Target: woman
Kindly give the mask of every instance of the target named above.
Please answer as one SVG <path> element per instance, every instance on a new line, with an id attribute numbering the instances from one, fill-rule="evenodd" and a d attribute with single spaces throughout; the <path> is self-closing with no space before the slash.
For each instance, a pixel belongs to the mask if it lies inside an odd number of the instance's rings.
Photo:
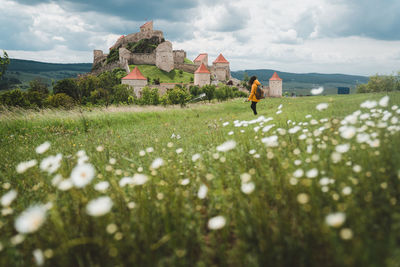
<path id="1" fill-rule="evenodd" d="M 256 105 L 260 100 L 256 98 L 256 96 L 255 94 L 258 86 L 262 84 L 258 81 L 256 76 L 252 76 L 249 81 L 249 85 L 251 86 L 251 91 L 248 100 L 252 102 L 251 107 L 254 113 L 254 115 L 257 115 L 256 106 Z"/>

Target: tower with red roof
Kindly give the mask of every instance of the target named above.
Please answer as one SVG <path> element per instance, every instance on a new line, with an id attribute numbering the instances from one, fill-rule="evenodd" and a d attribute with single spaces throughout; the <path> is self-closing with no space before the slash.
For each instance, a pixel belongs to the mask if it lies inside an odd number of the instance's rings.
<path id="1" fill-rule="evenodd" d="M 204 63 L 201 63 L 201 64 L 195 72 L 194 75 L 194 85 L 201 87 L 205 85 L 209 85 L 211 80 L 211 74 L 209 70 L 207 68 Z"/>
<path id="2" fill-rule="evenodd" d="M 132 87 L 136 96 L 140 98 L 141 96 L 141 92 L 144 87 L 147 86 L 148 82 L 147 83 L 147 78 L 143 76 L 143 75 L 140 71 L 137 66 L 129 73 L 129 74 L 121 79 L 121 83 L 124 84 L 126 84 Z"/>
<path id="3" fill-rule="evenodd" d="M 153 30 L 153 21 L 149 21 L 147 22 L 141 26 L 140 27 L 140 32 L 154 31 Z"/>
<path id="4" fill-rule="evenodd" d="M 268 95 L 271 97 L 282 97 L 282 79 L 278 76 L 277 72 L 274 72 L 274 73 L 270 79 L 269 80 L 269 91 Z"/>
<path id="5" fill-rule="evenodd" d="M 203 63 L 206 66 L 208 66 L 208 54 L 206 53 L 202 53 L 200 54 L 195 58 L 193 62 L 195 65 L 199 66 Z"/>
<path id="6" fill-rule="evenodd" d="M 228 62 L 222 54 L 219 54 L 219 55 L 215 60 L 213 63 L 212 72 L 213 75 L 216 80 L 221 81 L 226 81 L 230 79 L 231 79 L 230 69 L 229 60 Z"/>

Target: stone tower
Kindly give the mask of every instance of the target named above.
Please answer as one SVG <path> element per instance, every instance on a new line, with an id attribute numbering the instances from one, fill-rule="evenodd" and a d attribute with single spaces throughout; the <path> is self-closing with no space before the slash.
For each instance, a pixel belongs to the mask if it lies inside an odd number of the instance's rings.
<path id="1" fill-rule="evenodd" d="M 172 47 L 172 43 L 168 41 L 166 41 L 162 43 L 156 48 L 156 66 L 160 69 L 169 72 L 174 69 L 174 59 Z"/>
<path id="2" fill-rule="evenodd" d="M 204 63 L 201 63 L 201 64 L 194 74 L 194 85 L 201 87 L 205 85 L 209 85 L 211 80 L 211 74 L 209 70 L 207 68 Z"/>
<path id="3" fill-rule="evenodd" d="M 145 25 L 140 26 L 140 32 L 144 32 L 153 31 L 153 21 L 149 21 L 144 24 Z"/>
<path id="4" fill-rule="evenodd" d="M 208 54 L 206 53 L 203 53 L 199 54 L 193 62 L 195 65 L 199 66 L 203 63 L 206 66 L 208 66 Z"/>
<path id="5" fill-rule="evenodd" d="M 224 58 L 222 54 L 221 53 L 213 63 L 213 74 L 216 80 L 222 81 L 226 81 L 230 79 L 231 77 L 230 73 L 230 69 L 229 62 Z"/>
<path id="6" fill-rule="evenodd" d="M 269 91 L 268 96 L 273 97 L 282 97 L 282 80 L 275 71 L 274 73 L 270 79 L 269 80 Z"/>

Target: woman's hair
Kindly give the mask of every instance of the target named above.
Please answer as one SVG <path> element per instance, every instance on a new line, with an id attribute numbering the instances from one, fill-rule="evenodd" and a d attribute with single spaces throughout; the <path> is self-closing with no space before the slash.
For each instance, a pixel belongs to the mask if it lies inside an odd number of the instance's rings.
<path id="1" fill-rule="evenodd" d="M 248 82 L 250 86 L 252 85 L 257 78 L 256 76 L 252 76 L 249 80 L 249 82 Z"/>

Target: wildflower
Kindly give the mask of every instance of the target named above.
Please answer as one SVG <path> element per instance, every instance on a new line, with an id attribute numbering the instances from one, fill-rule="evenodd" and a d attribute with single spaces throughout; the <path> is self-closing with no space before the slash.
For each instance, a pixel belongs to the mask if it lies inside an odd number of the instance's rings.
<path id="1" fill-rule="evenodd" d="M 309 198 L 308 194 L 304 193 L 301 193 L 297 195 L 297 201 L 301 204 L 305 204 L 309 202 Z"/>
<path id="2" fill-rule="evenodd" d="M 150 153 L 154 152 L 154 148 L 152 147 L 148 147 L 147 149 L 146 147 L 146 152 L 149 153 Z"/>
<path id="3" fill-rule="evenodd" d="M 230 122 L 224 122 L 223 125 L 224 127 L 230 124 L 228 123 Z"/>
<path id="4" fill-rule="evenodd" d="M 385 95 L 387 96 L 382 97 L 379 102 L 379 105 L 383 107 L 387 107 L 388 105 L 389 100 L 389 96 Z"/>
<path id="5" fill-rule="evenodd" d="M 352 191 L 351 187 L 347 186 L 348 187 L 344 187 L 342 190 L 343 195 L 350 195 Z"/>
<path id="6" fill-rule="evenodd" d="M 124 186 L 129 184 L 133 184 L 133 179 L 130 177 L 123 177 L 119 182 L 120 187 L 124 187 Z"/>
<path id="7" fill-rule="evenodd" d="M 275 113 L 278 115 L 282 113 L 282 110 L 279 110 Z"/>
<path id="8" fill-rule="evenodd" d="M 299 131 L 300 130 L 302 129 L 298 126 L 296 126 L 292 128 L 287 131 L 291 134 L 293 134 Z"/>
<path id="9" fill-rule="evenodd" d="M 317 105 L 316 108 L 317 110 L 321 111 L 328 108 L 328 104 L 326 103 L 321 103 Z"/>
<path id="10" fill-rule="evenodd" d="M 360 165 L 354 165 L 353 167 L 353 171 L 357 173 L 361 172 L 362 169 Z"/>
<path id="11" fill-rule="evenodd" d="M 251 175 L 248 173 L 244 173 L 240 175 L 241 181 L 243 183 L 248 183 L 251 179 Z"/>
<path id="12" fill-rule="evenodd" d="M 326 216 L 325 221 L 329 226 L 336 228 L 340 227 L 345 221 L 346 217 L 346 215 L 342 212 L 335 212 L 337 213 L 332 213 Z"/>
<path id="13" fill-rule="evenodd" d="M 282 109 L 283 105 L 281 103 L 278 107 L 278 110 Z"/>
<path id="14" fill-rule="evenodd" d="M 164 166 L 164 162 L 162 158 L 156 158 L 152 163 L 150 167 L 152 169 L 157 169 L 161 167 L 163 164 Z"/>
<path id="15" fill-rule="evenodd" d="M 148 179 L 147 175 L 143 174 L 141 174 L 135 173 L 132 178 L 132 183 L 136 185 L 141 185 L 145 184 L 148 180 Z"/>
<path id="16" fill-rule="evenodd" d="M 231 150 L 236 147 L 236 142 L 234 140 L 230 140 L 226 142 L 217 147 L 217 151 L 223 152 L 227 152 L 227 151 Z"/>
<path id="17" fill-rule="evenodd" d="M 63 179 L 62 175 L 58 174 L 56 175 L 55 175 L 51 181 L 52 186 L 57 186 Z"/>
<path id="18" fill-rule="evenodd" d="M 278 128 L 277 131 L 280 135 L 285 135 L 286 134 L 286 130 L 281 128 Z"/>
<path id="19" fill-rule="evenodd" d="M 275 126 L 275 124 L 271 124 L 273 125 L 268 125 L 263 128 L 262 130 L 264 133 L 267 132 Z"/>
<path id="20" fill-rule="evenodd" d="M 134 202 L 129 202 L 127 205 L 129 209 L 132 209 L 136 207 L 136 203 Z"/>
<path id="21" fill-rule="evenodd" d="M 11 190 L 5 194 L 1 197 L 1 201 L 0 201 L 2 206 L 4 207 L 8 207 L 14 201 L 17 196 L 17 191 L 15 190 Z"/>
<path id="22" fill-rule="evenodd" d="M 297 166 L 301 165 L 302 161 L 300 160 L 296 160 L 295 159 L 294 164 Z"/>
<path id="23" fill-rule="evenodd" d="M 211 230 L 216 230 L 220 229 L 224 227 L 226 223 L 226 219 L 222 216 L 218 216 L 211 218 L 208 222 L 208 228 Z"/>
<path id="24" fill-rule="evenodd" d="M 44 256 L 42 250 L 38 249 L 35 249 L 33 252 L 34 259 L 37 266 L 42 266 L 44 263 Z"/>
<path id="25" fill-rule="evenodd" d="M 105 181 L 97 183 L 94 187 L 95 190 L 98 191 L 102 192 L 107 190 L 108 189 L 110 185 L 108 181 Z"/>
<path id="26" fill-rule="evenodd" d="M 342 228 L 344 229 L 341 229 L 340 233 L 340 237 L 344 240 L 348 240 L 352 239 L 353 235 L 353 233 L 351 229 L 347 228 Z"/>
<path id="27" fill-rule="evenodd" d="M 95 175 L 95 171 L 94 166 L 88 163 L 84 163 L 86 164 L 77 165 L 72 171 L 70 177 L 72 182 L 75 187 L 81 188 L 85 186 L 89 183 L 91 182 Z"/>
<path id="28" fill-rule="evenodd" d="M 45 171 L 51 174 L 58 170 L 58 169 L 61 165 L 62 154 L 58 154 L 55 156 L 50 156 L 42 160 L 40 164 L 40 169 L 43 171 Z"/>
<path id="29" fill-rule="evenodd" d="M 72 188 L 73 187 L 73 183 L 72 183 L 71 179 L 66 179 L 61 181 L 60 181 L 57 186 L 58 189 L 62 191 L 66 191 Z"/>
<path id="30" fill-rule="evenodd" d="M 21 243 L 25 240 L 25 235 L 21 234 L 18 234 L 14 236 L 10 239 L 11 244 L 15 246 Z"/>
<path id="31" fill-rule="evenodd" d="M 46 218 L 46 214 L 47 208 L 43 205 L 35 205 L 30 207 L 20 214 L 17 218 L 14 225 L 16 230 L 20 233 L 23 234 L 31 233 L 36 231 L 41 227 L 44 222 Z"/>
<path id="32" fill-rule="evenodd" d="M 353 138 L 356 133 L 356 128 L 352 126 L 343 126 L 339 128 L 340 134 L 342 138 L 349 139 Z"/>
<path id="33" fill-rule="evenodd" d="M 188 178 L 181 180 L 180 183 L 182 185 L 188 185 L 190 183 L 190 179 Z"/>
<path id="34" fill-rule="evenodd" d="M 308 171 L 307 170 L 306 176 L 309 178 L 316 178 L 314 177 L 318 176 L 318 170 L 315 168 L 312 169 Z"/>
<path id="35" fill-rule="evenodd" d="M 47 151 L 50 147 L 50 142 L 47 141 L 37 147 L 36 148 L 35 150 L 37 154 L 42 154 Z"/>
<path id="36" fill-rule="evenodd" d="M 96 199 L 92 200 L 87 204 L 86 209 L 88 215 L 96 217 L 104 215 L 108 213 L 111 209 L 113 205 L 113 203 L 110 197 L 106 196 L 104 196 Z"/>
<path id="37" fill-rule="evenodd" d="M 142 149 L 139 153 L 140 156 L 145 156 L 146 152 L 143 150 Z"/>
<path id="38" fill-rule="evenodd" d="M 342 154 L 348 152 L 350 147 L 350 145 L 348 144 L 340 144 L 342 145 L 337 145 L 335 149 L 337 151 L 335 152 L 342 153 Z"/>
<path id="39" fill-rule="evenodd" d="M 304 171 L 301 169 L 297 169 L 293 174 L 294 177 L 296 178 L 300 178 L 304 175 Z"/>
<path id="40" fill-rule="evenodd" d="M 16 168 L 17 173 L 23 173 L 28 169 L 35 166 L 37 164 L 37 160 L 34 159 L 29 161 L 19 163 Z"/>
<path id="41" fill-rule="evenodd" d="M 253 149 L 249 151 L 249 154 L 252 155 L 256 153 L 256 150 Z"/>
<path id="42" fill-rule="evenodd" d="M 253 182 L 250 182 L 246 183 L 242 183 L 241 187 L 241 191 L 246 194 L 250 194 L 254 191 L 255 187 L 255 184 Z"/>
<path id="43" fill-rule="evenodd" d="M 200 187 L 197 195 L 199 199 L 204 199 L 206 196 L 208 191 L 208 187 L 205 185 L 203 183 Z"/>
<path id="44" fill-rule="evenodd" d="M 317 95 L 321 94 L 324 90 L 324 88 L 322 87 L 318 87 L 320 88 L 315 88 L 311 89 L 311 94 L 313 95 Z"/>
<path id="45" fill-rule="evenodd" d="M 360 104 L 361 109 L 362 108 L 366 108 L 371 109 L 377 106 L 377 102 L 375 101 L 370 101 L 368 100 Z"/>
<path id="46" fill-rule="evenodd" d="M 322 177 L 324 178 L 321 178 L 319 182 L 321 186 L 325 186 L 330 184 L 330 179 L 326 177 Z"/>
<path id="47" fill-rule="evenodd" d="M 98 152 L 102 152 L 104 149 L 104 147 L 102 146 L 97 146 L 96 149 Z"/>
<path id="48" fill-rule="evenodd" d="M 274 135 L 273 136 L 262 138 L 262 143 L 263 143 L 268 147 L 277 147 L 278 145 L 278 136 Z"/>
<path id="49" fill-rule="evenodd" d="M 201 155 L 197 153 L 192 156 L 192 161 L 194 162 L 198 160 L 199 158 L 200 160 Z"/>
<path id="50" fill-rule="evenodd" d="M 233 135 L 234 133 L 235 132 L 232 131 L 228 132 L 228 135 Z"/>
<path id="51" fill-rule="evenodd" d="M 176 148 L 176 153 L 179 154 L 183 152 L 183 149 L 182 148 L 178 148 L 177 150 Z"/>

